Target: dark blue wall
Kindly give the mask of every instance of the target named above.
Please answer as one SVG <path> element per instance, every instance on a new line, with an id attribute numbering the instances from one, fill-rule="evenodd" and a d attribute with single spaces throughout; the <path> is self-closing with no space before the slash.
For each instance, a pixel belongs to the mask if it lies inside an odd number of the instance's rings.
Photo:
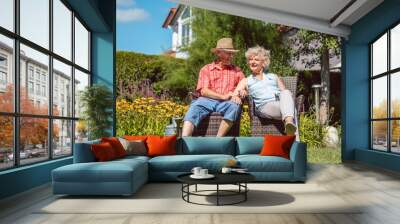
<path id="1" fill-rule="evenodd" d="M 372 11 L 361 19 L 351 27 L 351 34 L 348 40 L 343 42 L 342 73 L 342 82 L 343 89 L 342 100 L 343 104 L 342 111 L 342 128 L 343 132 L 342 151 L 342 160 L 356 160 L 383 167 L 384 168 L 396 170 L 400 166 L 392 162 L 397 160 L 397 164 L 400 164 L 399 156 L 392 156 L 390 160 L 386 155 L 382 157 L 381 152 L 373 151 L 369 149 L 370 143 L 370 128 L 369 115 L 370 111 L 369 80 L 369 44 L 381 34 L 394 24 L 400 22 L 400 0 L 386 0 Z M 358 150 L 364 150 L 359 153 Z"/>
<path id="2" fill-rule="evenodd" d="M 101 83 L 105 84 L 113 90 L 115 100 L 115 57 L 115 31 L 116 17 L 115 0 L 66 0 L 79 15 L 90 29 L 92 33 L 92 50 L 91 54 L 92 58 L 92 79 L 93 83 Z M 51 171 L 56 168 L 62 166 L 72 163 L 72 157 L 50 161 L 0 172 L 0 199 L 19 193 L 44 184 L 51 181 Z M 112 128 L 110 126 L 110 132 L 115 132 L 115 122 Z M 113 121 L 115 121 L 115 112 L 113 118 Z"/>
<path id="3" fill-rule="evenodd" d="M 42 163 L 18 168 L 1 172 L 0 175 L 0 199 L 16 194 L 47 183 L 51 180 L 51 171 L 56 168 L 62 166 L 72 163 L 72 158 L 64 158 L 64 159 L 49 161 Z"/>

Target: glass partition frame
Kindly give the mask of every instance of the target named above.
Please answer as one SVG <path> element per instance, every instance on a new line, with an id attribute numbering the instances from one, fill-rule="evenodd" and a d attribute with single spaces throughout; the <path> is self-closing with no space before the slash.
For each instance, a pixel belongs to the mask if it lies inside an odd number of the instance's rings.
<path id="1" fill-rule="evenodd" d="M 54 157 L 53 144 L 48 144 L 53 142 L 53 123 L 57 120 L 64 120 L 71 123 L 71 136 L 75 136 L 75 129 L 74 125 L 80 118 L 74 116 L 74 106 L 70 116 L 53 115 L 53 105 L 53 58 L 71 67 L 71 79 L 75 81 L 75 69 L 89 75 L 89 85 L 91 85 L 91 31 L 85 23 L 66 1 L 62 0 L 48 0 L 49 26 L 48 35 L 49 44 L 48 48 L 42 46 L 20 35 L 20 8 L 21 0 L 14 0 L 13 5 L 13 30 L 8 29 L 0 26 L 0 35 L 13 39 L 14 47 L 12 56 L 13 58 L 12 73 L 15 88 L 13 92 L 14 98 L 13 111 L 7 112 L 0 111 L 0 116 L 5 116 L 12 117 L 13 125 L 13 166 L 4 167 L 0 166 L 0 171 L 16 168 L 21 166 L 34 164 L 54 159 L 71 156 L 73 151 L 74 139 L 75 138 L 71 137 L 71 154 L 67 155 Z M 20 85 L 20 70 L 21 58 L 20 45 L 23 45 L 48 56 L 48 84 L 46 88 L 48 100 L 48 114 L 37 114 L 21 113 L 20 98 L 20 94 L 21 90 Z M 46 119 L 47 124 L 47 142 L 48 158 L 43 161 L 21 162 L 20 143 L 20 132 L 21 119 L 25 118 L 40 119 Z M 71 34 L 71 58 L 66 58 L 59 54 L 53 51 L 53 20 L 54 22 L 53 7 L 54 1 L 60 1 L 71 13 L 70 23 L 72 27 Z M 75 42 L 74 38 L 75 34 L 75 18 L 81 23 L 88 32 L 88 62 L 89 66 L 85 68 L 75 63 L 75 49 Z M 72 98 L 72 106 L 75 102 L 75 90 L 74 85 L 71 85 L 73 97 Z"/>

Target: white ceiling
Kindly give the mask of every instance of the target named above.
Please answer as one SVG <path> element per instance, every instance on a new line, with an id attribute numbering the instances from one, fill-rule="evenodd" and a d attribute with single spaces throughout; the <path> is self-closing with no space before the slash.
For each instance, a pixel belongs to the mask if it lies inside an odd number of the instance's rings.
<path id="1" fill-rule="evenodd" d="M 384 0 L 170 0 L 178 3 L 220 12 L 244 17 L 248 18 L 261 20 L 267 22 L 311 30 L 343 37 L 347 37 L 351 33 L 350 26 L 374 8 L 380 4 Z M 339 12 L 349 4 L 348 8 L 339 14 Z"/>
<path id="2" fill-rule="evenodd" d="M 284 11 L 293 14 L 312 17 L 320 19 L 329 20 L 347 4 L 351 0 L 252 0 L 248 1 L 236 0 L 225 0 L 229 2 L 243 3 L 257 7 L 276 10 L 280 11 Z"/>

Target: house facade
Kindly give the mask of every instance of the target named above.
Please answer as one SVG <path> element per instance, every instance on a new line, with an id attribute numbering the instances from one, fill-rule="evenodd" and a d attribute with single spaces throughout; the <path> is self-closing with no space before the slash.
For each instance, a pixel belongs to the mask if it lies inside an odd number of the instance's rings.
<path id="1" fill-rule="evenodd" d="M 192 14 L 192 9 L 191 7 L 179 4 L 176 8 L 171 8 L 162 26 L 163 28 L 172 30 L 172 39 L 171 48 L 165 53 L 175 57 L 184 59 L 188 57 L 187 52 L 183 49 L 190 44 L 193 39 L 191 26 Z"/>

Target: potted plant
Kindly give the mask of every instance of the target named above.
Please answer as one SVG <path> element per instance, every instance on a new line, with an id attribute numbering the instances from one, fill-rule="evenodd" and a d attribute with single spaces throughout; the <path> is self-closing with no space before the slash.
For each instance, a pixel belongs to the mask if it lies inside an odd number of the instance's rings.
<path id="1" fill-rule="evenodd" d="M 109 130 L 112 125 L 112 121 L 111 118 L 113 114 L 113 109 L 112 111 L 113 103 L 113 97 L 112 93 L 109 88 L 104 85 L 100 84 L 96 84 L 89 87 L 86 87 L 84 91 L 81 92 L 80 101 L 80 105 L 83 110 L 82 117 L 84 119 L 88 129 L 88 135 L 89 139 L 95 139 L 106 136 L 110 136 Z"/>

